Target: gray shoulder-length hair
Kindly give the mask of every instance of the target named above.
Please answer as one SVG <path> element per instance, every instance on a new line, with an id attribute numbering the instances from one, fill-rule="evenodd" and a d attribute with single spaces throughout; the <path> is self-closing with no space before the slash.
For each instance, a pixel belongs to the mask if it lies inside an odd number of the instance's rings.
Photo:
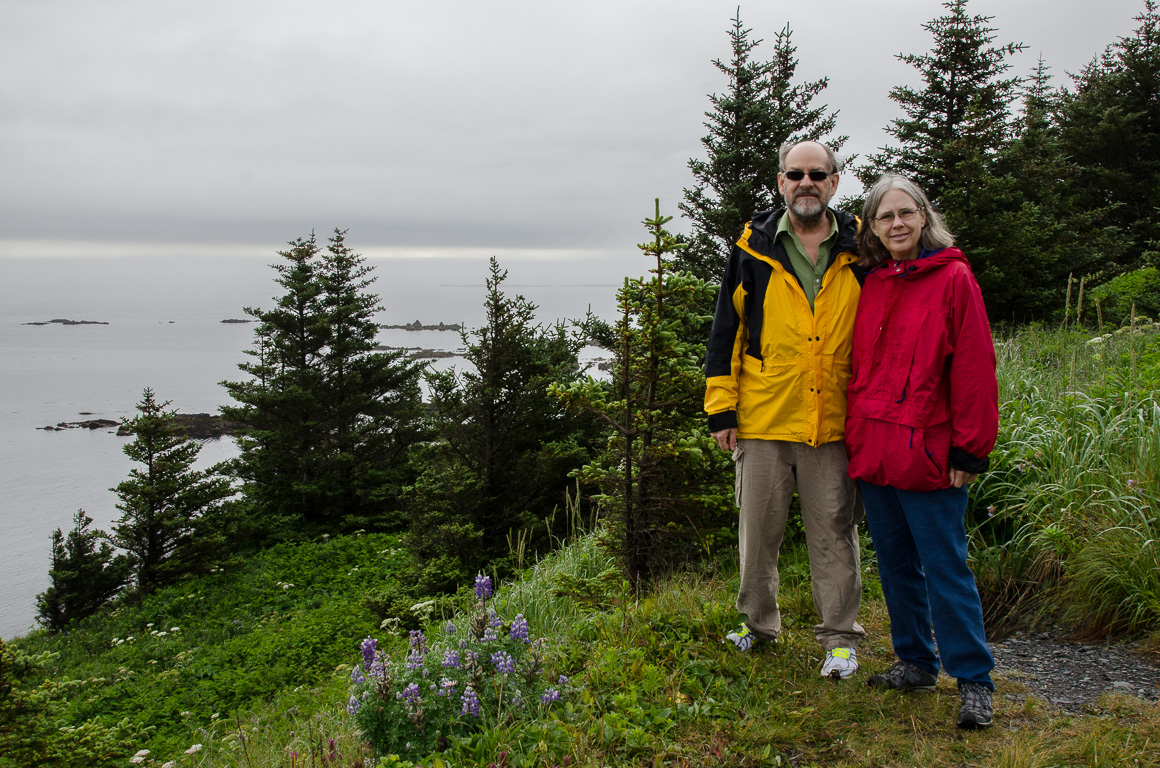
<path id="1" fill-rule="evenodd" d="M 866 192 L 862 213 L 862 223 L 857 236 L 861 265 L 874 266 L 891 256 L 870 226 L 878 214 L 882 199 L 886 192 L 893 189 L 900 190 L 912 198 L 918 209 L 925 214 L 925 222 L 921 235 L 921 246 L 931 250 L 947 248 L 954 244 L 954 235 L 949 231 L 941 214 L 933 208 L 925 193 L 919 185 L 901 175 L 885 174 Z"/>

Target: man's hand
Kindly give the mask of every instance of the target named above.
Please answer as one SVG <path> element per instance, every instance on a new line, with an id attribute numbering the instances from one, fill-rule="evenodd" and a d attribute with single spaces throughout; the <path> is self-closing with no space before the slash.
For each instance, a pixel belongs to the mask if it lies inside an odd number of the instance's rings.
<path id="1" fill-rule="evenodd" d="M 969 483 L 975 481 L 978 477 L 978 473 L 970 474 L 965 471 L 954 468 L 950 468 L 950 480 L 953 487 L 960 488 Z"/>
<path id="2" fill-rule="evenodd" d="M 728 428 L 716 432 L 712 432 L 711 435 L 716 441 L 719 447 L 723 450 L 731 452 L 736 448 L 737 442 L 737 428 Z"/>

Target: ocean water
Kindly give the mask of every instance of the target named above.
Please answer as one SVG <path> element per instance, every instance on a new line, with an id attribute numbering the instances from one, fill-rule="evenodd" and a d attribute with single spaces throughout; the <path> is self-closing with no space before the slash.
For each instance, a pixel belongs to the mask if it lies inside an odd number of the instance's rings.
<path id="1" fill-rule="evenodd" d="M 214 412 L 229 399 L 219 382 L 242 377 L 237 367 L 252 339 L 253 325 L 220 323 L 225 318 L 243 318 L 243 306 L 269 307 L 278 291 L 269 258 L 138 254 L 132 257 L 0 257 L 0 543 L 0 638 L 22 635 L 34 626 L 36 594 L 48 587 L 51 534 L 57 528 L 69 530 L 75 510 L 82 508 L 94 519 L 94 527 L 106 529 L 119 515 L 111 488 L 125 478 L 133 463 L 121 452 L 127 440 L 106 429 L 46 431 L 39 428 L 61 422 L 130 418 L 145 386 L 181 413 Z M 384 309 L 377 319 L 382 325 L 412 322 L 481 324 L 486 258 L 371 259 Z M 512 260 L 504 290 L 536 302 L 540 322 L 580 318 L 589 310 L 611 320 L 615 310 L 615 290 L 626 274 L 641 274 L 639 259 L 556 258 Z M 457 350 L 463 345 L 457 332 L 382 330 L 379 342 L 389 346 Z M 198 466 L 207 466 L 237 454 L 229 438 L 204 442 Z M 109 325 L 25 325 L 57 318 L 103 321 Z M 432 362 L 437 370 L 464 364 L 457 357 Z"/>

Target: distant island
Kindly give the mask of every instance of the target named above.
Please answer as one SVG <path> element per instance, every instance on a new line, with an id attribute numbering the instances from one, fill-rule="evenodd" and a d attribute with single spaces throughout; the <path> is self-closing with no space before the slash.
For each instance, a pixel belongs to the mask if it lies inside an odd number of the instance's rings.
<path id="1" fill-rule="evenodd" d="M 104 321 L 74 320 L 58 318 L 47 321 L 31 322 L 23 323 L 23 325 L 34 326 L 42 326 L 50 324 L 56 324 L 68 326 L 77 325 L 108 325 L 109 323 Z"/>
<path id="2" fill-rule="evenodd" d="M 251 319 L 242 319 L 230 318 L 228 319 L 224 319 L 220 321 L 223 324 L 243 324 L 255 322 Z"/>
<path id="3" fill-rule="evenodd" d="M 437 324 L 426 325 L 417 320 L 411 323 L 400 325 L 388 325 L 380 324 L 379 327 L 383 329 L 390 329 L 412 331 L 463 331 L 463 324 L 449 324 L 441 322 Z"/>
<path id="4" fill-rule="evenodd" d="M 184 414 L 178 413 L 176 418 L 179 431 L 187 437 L 194 439 L 206 439 L 219 438 L 225 435 L 235 435 L 244 425 L 223 419 L 219 416 L 204 413 L 192 414 Z M 87 429 L 92 430 L 101 429 L 116 430 L 116 434 L 120 436 L 133 435 L 132 430 L 128 429 L 119 421 L 107 419 L 92 419 L 78 422 L 60 422 L 56 424 L 37 428 L 46 431 L 64 431 L 70 429 Z M 85 412 L 80 415 L 90 415 Z"/>
<path id="5" fill-rule="evenodd" d="M 440 359 L 461 356 L 461 352 L 450 351 L 446 350 L 425 349 L 417 347 L 394 347 L 378 345 L 374 348 L 378 351 L 397 351 L 406 353 L 409 358 L 414 359 Z"/>

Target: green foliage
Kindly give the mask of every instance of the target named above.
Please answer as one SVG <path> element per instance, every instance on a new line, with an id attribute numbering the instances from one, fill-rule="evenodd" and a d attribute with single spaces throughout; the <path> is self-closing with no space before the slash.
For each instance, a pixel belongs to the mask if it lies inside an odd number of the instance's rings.
<path id="1" fill-rule="evenodd" d="M 501 289 L 507 274 L 492 257 L 486 285 L 486 325 L 463 334 L 467 370 L 426 373 L 430 394 L 430 411 L 439 440 L 414 449 L 419 476 L 408 489 L 405 500 L 412 530 L 406 544 L 419 561 L 418 592 L 452 591 L 486 564 L 505 557 L 510 540 L 523 534 L 525 546 L 540 552 L 548 546 L 543 520 L 551 515 L 566 490 L 568 473 L 583 463 L 596 433 L 594 421 L 585 414 L 568 413 L 547 391 L 551 383 L 574 380 L 579 374 L 579 341 L 558 324 L 547 329 L 534 323 L 535 305 L 520 296 L 507 297 Z"/>
<path id="2" fill-rule="evenodd" d="M 201 446 L 178 433 L 175 412 L 167 410 L 169 402 L 157 403 L 151 389 L 146 388 L 137 406 L 138 416 L 123 422 L 135 435 L 135 439 L 124 447 L 123 451 L 141 467 L 130 470 L 128 478 L 114 489 L 119 500 L 116 506 L 123 514 L 113 524 L 109 541 L 127 552 L 133 587 L 138 593 L 145 593 L 209 566 L 222 552 L 224 541 L 214 528 L 221 501 L 232 493 L 229 481 L 213 472 L 192 470 Z"/>
<path id="3" fill-rule="evenodd" d="M 62 725 L 79 726 L 89 721 L 109 726 L 126 719 L 135 727 L 154 729 L 133 747 L 150 749 L 161 764 L 202 739 L 199 733 L 297 686 L 314 686 L 327 681 L 332 671 L 345 662 L 360 639 L 379 629 L 381 619 L 363 603 L 372 589 L 395 590 L 410 560 L 393 535 L 369 534 L 298 544 L 285 543 L 219 568 L 200 578 L 157 590 L 137 604 L 125 604 L 71 624 L 67 635 L 34 633 L 16 642 L 21 651 L 34 655 L 50 651 L 53 656 L 34 680 L 84 680 L 63 699 L 58 715 Z"/>
<path id="4" fill-rule="evenodd" d="M 975 189 L 972 207 L 959 217 L 957 210 L 950 218 L 979 279 L 991 318 L 1017 322 L 1055 317 L 1066 301 L 1070 276 L 1092 275 L 1117 258 L 1127 245 L 1122 232 L 1111 224 L 1112 205 L 1090 207 L 1082 198 L 1085 194 L 1085 176 L 1062 148 L 1059 127 L 1051 118 L 1061 99 L 1052 89 L 1047 66 L 1041 58 L 1025 88 L 1023 113 L 1013 124 L 1013 140 L 997 150 L 990 174 Z"/>
<path id="5" fill-rule="evenodd" d="M 1126 232 L 1128 248 L 1106 255 L 1110 274 L 1155 262 L 1155 242 L 1160 240 L 1160 98 L 1160 17 L 1155 0 L 1145 0 L 1143 12 L 1135 18 L 1140 24 L 1133 33 L 1111 44 L 1074 78 L 1074 90 L 1064 95 L 1057 114 L 1061 135 L 1061 151 L 1073 160 L 1083 187 L 1075 211 L 1093 210 L 1112 205 L 1110 223 Z"/>
<path id="6" fill-rule="evenodd" d="M 147 733 L 125 719 L 106 726 L 93 719 L 76 725 L 64 725 L 60 718 L 68 697 L 83 694 L 84 684 L 80 681 L 45 678 L 43 670 L 54 660 L 50 653 L 29 654 L 0 640 L 0 768 L 99 768 L 105 766 L 122 765 L 132 750 L 132 745 Z"/>
<path id="7" fill-rule="evenodd" d="M 404 360 L 403 353 L 376 350 L 378 296 L 369 292 L 371 267 L 345 244 L 345 233 L 336 229 L 323 251 L 312 236 L 290 242 L 290 250 L 278 252 L 286 262 L 275 266 L 283 293 L 272 310 L 245 309 L 258 323 L 249 361 L 238 366 L 250 378 L 222 384 L 239 406 L 222 408 L 223 416 L 247 426 L 238 440 L 241 454 L 232 467 L 250 504 L 250 531 L 255 537 L 286 538 L 314 532 L 392 525 L 398 491 L 407 479 L 406 449 L 422 437 L 419 380 L 421 366 Z"/>
<path id="8" fill-rule="evenodd" d="M 128 558 L 116 555 L 104 532 L 89 530 L 93 520 L 81 509 L 73 517 L 74 526 L 66 537 L 58 527 L 52 536 L 52 559 L 49 573 L 50 585 L 44 592 L 37 595 L 38 622 L 50 631 L 58 632 L 64 629 L 72 622 L 90 616 L 111 600 L 126 582 L 130 565 Z"/>
<path id="9" fill-rule="evenodd" d="M 899 54 L 897 59 L 918 69 L 924 83 L 920 89 L 897 85 L 890 90 L 890 98 L 899 104 L 906 116 L 893 120 L 886 130 L 899 144 L 870 157 L 869 164 L 859 172 L 864 184 L 870 185 L 882 172 L 900 173 L 921 185 L 936 207 L 947 212 L 956 211 L 969 218 L 973 191 L 989 171 L 989 154 L 1007 142 L 1010 130 L 1008 108 L 1020 79 L 1002 77 L 1010 66 L 1005 59 L 1026 47 L 1018 43 L 993 46 L 994 29 L 987 26 L 992 18 L 967 14 L 967 0 L 949 0 L 943 4 L 948 12 L 922 26 L 934 37 L 934 47 L 926 54 Z"/>
<path id="10" fill-rule="evenodd" d="M 1155 510 L 1160 507 L 1160 412 L 1151 393 L 1123 387 L 1130 382 L 1128 363 L 1152 342 L 1131 334 L 1115 335 L 1096 344 L 1072 331 L 1045 333 L 1032 327 L 999 344 L 1000 432 L 989 470 L 973 488 L 967 523 L 972 526 L 972 560 L 992 632 L 1001 632 L 1039 613 L 1063 606 L 1063 619 L 1085 626 L 1093 633 L 1155 627 L 1160 621 L 1153 596 L 1160 593 L 1160 569 L 1140 566 L 1140 544 L 1151 539 L 1159 523 Z"/>
<path id="11" fill-rule="evenodd" d="M 674 266 L 712 284 L 720 279 L 729 250 L 755 212 L 784 206 L 777 184 L 779 146 L 787 141 L 820 140 L 835 130 L 837 112 L 828 112 L 827 105 L 813 106 L 813 100 L 828 86 L 828 78 L 794 85 L 798 61 L 788 24 L 777 33 L 770 61 L 753 61 L 752 52 L 762 41 L 749 39 L 751 30 L 744 28 L 738 13 L 729 32 L 732 56 L 728 61 L 714 60 L 713 65 L 729 79 L 729 89 L 724 95 L 710 94 L 711 111 L 706 113 L 708 134 L 701 141 L 706 153 L 705 159 L 690 159 L 688 165 L 696 182 L 692 188 L 686 188 L 679 209 L 692 222 L 693 232 L 689 246 L 673 255 Z M 847 137 L 841 136 L 828 139 L 835 149 L 841 148 Z"/>
<path id="12" fill-rule="evenodd" d="M 703 359 L 704 345 L 687 341 L 707 319 L 697 311 L 713 287 L 688 273 L 666 273 L 665 258 L 679 243 L 663 227 L 671 218 L 661 216 L 658 199 L 655 216 L 644 222 L 653 240 L 638 247 L 656 262 L 651 281 L 626 279 L 617 296 L 621 317 L 613 328 L 589 322 L 590 334 L 615 355 L 611 382 L 588 379 L 552 389 L 564 404 L 597 414 L 612 430 L 602 453 L 576 474 L 582 483 L 599 489 L 594 498 L 609 529 L 611 541 L 631 582 L 638 585 L 687 558 L 712 551 L 719 543 L 732 540 L 733 511 L 730 472 L 714 450 L 702 422 L 701 399 L 704 389 Z"/>
<path id="13" fill-rule="evenodd" d="M 347 709 L 376 753 L 417 757 L 445 749 L 453 740 L 503 724 L 542 719 L 575 691 L 566 676 L 551 673 L 545 655 L 547 639 L 534 639 L 524 616 L 518 613 L 510 622 L 486 603 L 492 590 L 490 578 L 479 576 L 476 581 L 477 604 L 472 612 L 454 615 L 445 625 L 430 630 L 431 637 L 420 629 L 411 632 L 407 657 L 394 659 L 376 647 L 377 641 L 369 637 L 361 643 L 362 661 L 351 674 L 352 687 Z"/>
<path id="14" fill-rule="evenodd" d="M 1118 276 L 1090 291 L 1084 311 L 1089 323 L 1097 321 L 1113 328 L 1130 324 L 1134 313 L 1138 320 L 1145 318 L 1152 320 L 1160 319 L 1160 269 L 1153 267 L 1144 267 Z"/>

